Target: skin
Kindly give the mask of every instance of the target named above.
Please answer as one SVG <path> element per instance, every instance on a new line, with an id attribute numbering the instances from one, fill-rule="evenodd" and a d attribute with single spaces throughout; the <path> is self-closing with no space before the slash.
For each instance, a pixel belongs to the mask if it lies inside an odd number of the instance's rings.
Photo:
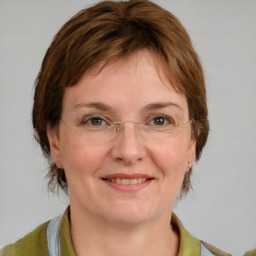
<path id="1" fill-rule="evenodd" d="M 177 255 L 179 243 L 178 235 L 170 226 L 170 221 L 175 198 L 182 184 L 185 172 L 188 171 L 188 159 L 193 163 L 195 156 L 195 147 L 196 143 L 191 137 L 191 130 L 190 123 L 179 128 L 176 132 L 163 140 L 152 140 L 144 138 L 133 123 L 126 123 L 116 138 L 106 142 L 94 142 L 82 135 L 80 131 L 69 125 L 61 123 L 57 132 L 48 128 L 48 135 L 52 155 L 59 168 L 64 168 L 70 190 L 71 228 L 72 242 L 77 255 L 121 255 L 151 255 Z M 147 50 L 142 50 L 129 56 L 109 62 L 101 72 L 97 72 L 99 67 L 95 67 L 84 75 L 75 86 L 66 89 L 63 100 L 62 120 L 73 120 L 76 116 L 89 113 L 107 115 L 118 121 L 143 121 L 148 114 L 165 114 L 174 113 L 176 119 L 180 122 L 189 121 L 188 106 L 184 95 L 176 92 L 165 77 L 163 65 L 160 60 Z M 109 185 L 110 184 L 101 178 L 115 173 L 130 175 L 148 175 L 154 179 L 145 186 L 135 191 L 119 190 Z M 144 108 L 150 104 L 170 102 L 176 105 L 149 110 Z M 112 109 L 100 110 L 98 108 L 84 106 L 89 103 L 100 103 Z"/>

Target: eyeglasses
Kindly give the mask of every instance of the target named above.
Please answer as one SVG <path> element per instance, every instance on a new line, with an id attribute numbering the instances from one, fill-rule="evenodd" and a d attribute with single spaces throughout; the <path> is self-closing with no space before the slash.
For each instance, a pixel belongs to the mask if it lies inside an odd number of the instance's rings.
<path id="1" fill-rule="evenodd" d="M 103 116 L 78 116 L 74 122 L 69 122 L 61 120 L 62 123 L 72 126 L 83 133 L 82 134 L 89 139 L 95 141 L 108 141 L 114 139 L 124 128 L 124 124 L 129 123 L 135 125 L 141 134 L 144 139 L 151 139 L 155 140 L 160 139 L 165 139 L 178 133 L 180 128 L 187 124 L 192 123 L 193 119 L 185 122 L 175 123 L 170 117 L 159 115 L 161 116 L 155 116 L 148 118 L 146 122 L 134 121 L 110 121 L 107 117 Z"/>

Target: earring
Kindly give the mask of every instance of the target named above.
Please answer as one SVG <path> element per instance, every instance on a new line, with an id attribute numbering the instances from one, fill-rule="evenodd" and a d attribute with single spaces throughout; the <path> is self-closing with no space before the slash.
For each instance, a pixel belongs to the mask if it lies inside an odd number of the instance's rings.
<path id="1" fill-rule="evenodd" d="M 189 159 L 187 162 L 188 162 L 188 168 L 189 170 L 187 171 L 190 171 L 192 167 L 193 164 L 192 163 Z"/>

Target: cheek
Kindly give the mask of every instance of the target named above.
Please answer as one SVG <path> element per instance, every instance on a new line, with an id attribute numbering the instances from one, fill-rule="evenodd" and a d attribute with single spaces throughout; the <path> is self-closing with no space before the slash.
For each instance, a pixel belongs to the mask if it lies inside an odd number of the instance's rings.
<path id="1" fill-rule="evenodd" d="M 186 170 L 186 166 L 188 150 L 187 143 L 185 139 L 173 139 L 172 141 L 159 143 L 158 145 L 154 146 L 154 151 L 152 151 L 152 155 L 151 157 L 155 164 L 157 165 L 161 172 L 164 178 L 171 179 L 171 182 L 176 183 L 182 183 Z"/>
<path id="2" fill-rule="evenodd" d="M 79 137 L 74 135 L 70 136 L 66 133 L 65 137 L 60 146 L 61 156 L 63 167 L 66 173 L 67 177 L 74 178 L 79 176 L 79 177 L 94 173 L 99 169 L 102 164 L 107 153 L 107 149 L 99 145 L 93 145 L 86 143 Z M 76 175 L 72 174 L 76 173 Z"/>

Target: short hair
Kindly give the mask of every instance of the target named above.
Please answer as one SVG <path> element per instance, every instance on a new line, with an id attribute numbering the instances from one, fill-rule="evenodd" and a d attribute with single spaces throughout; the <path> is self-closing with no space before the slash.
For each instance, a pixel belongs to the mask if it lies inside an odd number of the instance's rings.
<path id="1" fill-rule="evenodd" d="M 56 35 L 46 53 L 39 73 L 35 82 L 34 104 L 32 117 L 35 136 L 41 147 L 44 154 L 49 161 L 50 167 L 48 174 L 49 180 L 48 186 L 51 191 L 60 186 L 64 191 L 69 191 L 64 170 L 58 168 L 51 158 L 50 147 L 47 135 L 47 124 L 53 128 L 58 126 L 61 117 L 63 96 L 66 88 L 74 86 L 85 72 L 98 63 L 103 61 L 107 62 L 117 58 L 127 56 L 139 50 L 148 49 L 161 58 L 169 74 L 168 78 L 175 89 L 186 96 L 188 104 L 190 119 L 196 120 L 192 123 L 192 135 L 196 141 L 196 161 L 200 158 L 202 150 L 207 140 L 209 126 L 207 117 L 208 113 L 206 99 L 206 93 L 203 70 L 198 56 L 192 45 L 190 38 L 184 27 L 174 15 L 149 0 L 132 0 L 128 1 L 103 1 L 89 8 L 82 10 L 65 23 Z M 190 178 L 191 172 L 186 172 L 180 194 L 186 194 L 191 186 Z"/>

